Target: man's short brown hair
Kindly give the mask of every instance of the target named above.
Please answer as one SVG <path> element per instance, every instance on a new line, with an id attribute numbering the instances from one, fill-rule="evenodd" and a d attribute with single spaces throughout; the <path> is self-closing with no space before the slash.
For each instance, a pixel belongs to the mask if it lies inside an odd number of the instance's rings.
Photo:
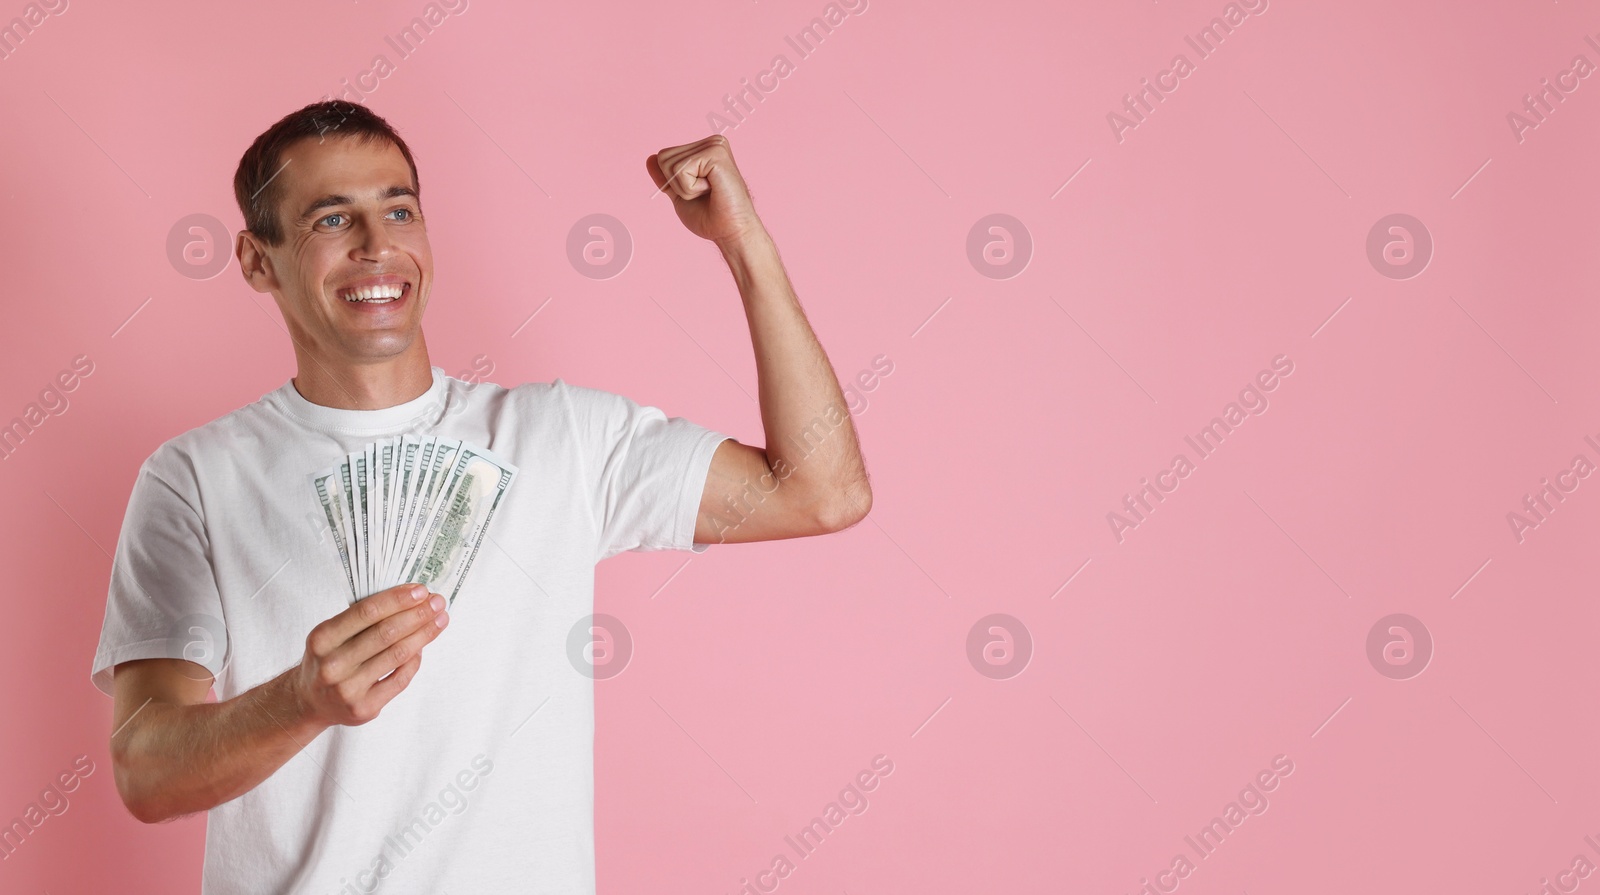
<path id="1" fill-rule="evenodd" d="M 342 100 L 329 100 L 308 105 L 283 117 L 255 139 L 240 161 L 234 177 L 234 193 L 248 230 L 268 245 L 275 247 L 282 244 L 285 234 L 277 212 L 284 195 L 283 183 L 276 178 L 286 163 L 281 158 L 286 147 L 310 136 L 325 139 L 330 137 L 353 138 L 367 143 L 386 139 L 398 148 L 410 166 L 413 183 L 420 203 L 420 184 L 414 159 L 406 143 L 387 121 L 363 105 Z"/>

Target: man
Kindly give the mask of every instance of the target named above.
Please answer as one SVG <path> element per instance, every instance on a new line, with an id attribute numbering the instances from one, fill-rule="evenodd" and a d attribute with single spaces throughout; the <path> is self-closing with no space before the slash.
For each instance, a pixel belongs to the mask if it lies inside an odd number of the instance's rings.
<path id="1" fill-rule="evenodd" d="M 870 489 L 844 397 L 721 135 L 660 151 L 645 164 L 689 231 L 718 245 L 742 296 L 756 356 L 766 451 L 610 393 L 556 381 L 512 387 L 457 381 L 431 365 L 421 327 L 434 275 L 415 165 L 407 145 L 385 121 L 362 106 L 338 101 L 310 105 L 279 120 L 244 153 L 234 182 L 245 224 L 235 252 L 249 286 L 274 295 L 293 343 L 297 375 L 262 399 L 160 445 L 139 470 L 118 544 L 93 682 L 114 698 L 111 749 L 117 790 L 133 815 L 149 823 L 209 810 L 203 892 L 593 892 L 593 682 L 568 660 L 569 636 L 593 607 L 593 564 L 624 550 L 706 550 L 708 544 L 819 535 L 852 526 L 870 510 Z M 304 516 L 317 505 L 308 477 L 371 442 L 401 434 L 461 439 L 519 467 L 449 614 L 441 595 L 403 584 L 351 603 L 338 552 Z"/>

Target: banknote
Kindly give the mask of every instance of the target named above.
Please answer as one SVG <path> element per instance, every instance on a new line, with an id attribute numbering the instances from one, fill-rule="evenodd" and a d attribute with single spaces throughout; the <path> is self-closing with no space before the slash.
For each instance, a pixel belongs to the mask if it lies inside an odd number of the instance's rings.
<path id="1" fill-rule="evenodd" d="M 415 554 L 403 580 L 423 583 L 453 604 L 502 498 L 516 472 L 470 447 L 463 447 L 457 456 L 447 493 L 440 498 L 438 512 L 430 524 L 426 550 Z"/>
<path id="2" fill-rule="evenodd" d="M 421 583 L 453 604 L 461 592 L 495 515 L 518 474 L 517 468 L 487 449 L 437 436 L 402 435 L 373 442 L 347 454 L 338 462 L 311 475 L 311 486 L 322 517 L 329 525 L 351 603 L 401 583 Z"/>
<path id="3" fill-rule="evenodd" d="M 336 485 L 336 472 L 331 469 L 313 476 L 313 484 L 330 530 L 334 533 L 333 542 L 337 550 L 345 575 L 345 579 L 353 594 L 356 590 L 354 581 L 349 547 L 343 539 L 341 532 L 349 527 L 345 519 L 347 513 Z"/>

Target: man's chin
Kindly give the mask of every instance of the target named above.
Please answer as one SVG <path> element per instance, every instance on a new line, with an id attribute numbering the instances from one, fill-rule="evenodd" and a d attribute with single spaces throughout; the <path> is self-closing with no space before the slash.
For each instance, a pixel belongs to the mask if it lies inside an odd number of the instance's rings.
<path id="1" fill-rule="evenodd" d="M 416 342 L 417 333 L 413 331 L 406 333 L 392 333 L 352 334 L 341 341 L 342 355 L 350 362 L 360 364 L 384 363 L 398 358 L 406 354 Z"/>

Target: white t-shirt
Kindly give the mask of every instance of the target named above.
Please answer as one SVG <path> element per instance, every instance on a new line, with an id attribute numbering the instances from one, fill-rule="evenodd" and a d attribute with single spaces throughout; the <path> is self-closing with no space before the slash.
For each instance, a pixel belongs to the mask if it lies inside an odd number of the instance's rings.
<path id="1" fill-rule="evenodd" d="M 593 681 L 569 659 L 569 635 L 593 609 L 594 564 L 625 550 L 707 550 L 693 541 L 698 507 L 714 451 L 727 436 L 612 393 L 556 381 L 510 387 L 456 380 L 434 366 L 431 389 L 413 401 L 377 411 L 344 410 L 311 404 L 288 382 L 260 400 L 166 442 L 141 465 L 119 538 L 92 682 L 109 696 L 114 664 L 142 658 L 190 658 L 212 671 L 219 700 L 233 698 L 299 663 L 310 628 L 349 607 L 348 584 L 308 476 L 374 440 L 403 433 L 449 437 L 488 449 L 519 468 L 439 637 L 425 647 L 418 675 L 371 723 L 327 729 L 256 788 L 208 811 L 203 893 L 592 893 L 595 889 L 593 818 Z"/>

